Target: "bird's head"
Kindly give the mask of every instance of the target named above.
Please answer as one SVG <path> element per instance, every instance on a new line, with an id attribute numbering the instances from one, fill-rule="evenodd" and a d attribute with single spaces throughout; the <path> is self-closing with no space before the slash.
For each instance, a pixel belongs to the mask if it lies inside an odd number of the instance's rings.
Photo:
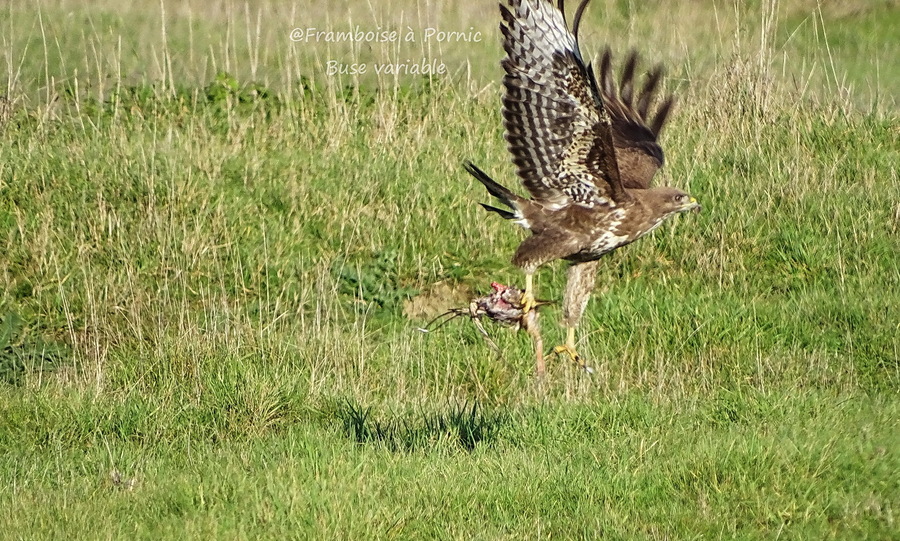
<path id="1" fill-rule="evenodd" d="M 677 213 L 689 211 L 700 212 L 701 206 L 695 197 L 679 189 L 670 187 L 661 187 L 653 190 L 657 205 L 662 209 L 664 213 L 669 215 Z"/>

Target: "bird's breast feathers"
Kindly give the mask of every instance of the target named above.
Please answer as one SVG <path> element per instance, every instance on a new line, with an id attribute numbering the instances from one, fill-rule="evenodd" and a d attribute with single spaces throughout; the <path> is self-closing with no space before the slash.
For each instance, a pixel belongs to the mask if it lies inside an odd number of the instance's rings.
<path id="1" fill-rule="evenodd" d="M 553 211 L 543 209 L 539 212 L 531 215 L 528 225 L 534 235 L 539 235 L 546 231 L 556 231 L 565 237 L 581 239 L 576 250 L 567 259 L 575 261 L 586 261 L 595 259 L 617 248 L 630 243 L 649 233 L 661 225 L 665 217 L 657 215 L 638 202 L 632 201 L 621 205 L 610 207 L 587 207 L 575 204 Z"/>

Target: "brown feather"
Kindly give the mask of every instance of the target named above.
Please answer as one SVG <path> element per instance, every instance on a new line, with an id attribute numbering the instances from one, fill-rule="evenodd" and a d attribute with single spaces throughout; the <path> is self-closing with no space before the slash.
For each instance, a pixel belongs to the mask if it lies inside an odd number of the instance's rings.
<path id="1" fill-rule="evenodd" d="M 664 154 L 657 140 L 674 103 L 674 97 L 670 95 L 658 106 L 651 120 L 650 114 L 662 76 L 662 68 L 657 66 L 647 74 L 636 97 L 634 91 L 634 81 L 640 57 L 633 50 L 626 59 L 621 75 L 617 85 L 612 68 L 612 53 L 607 47 L 601 56 L 600 83 L 602 98 L 612 119 L 615 148 L 624 187 L 634 189 L 648 189 L 655 173 L 664 164 Z"/>
<path id="2" fill-rule="evenodd" d="M 507 56 L 502 63 L 505 73 L 504 81 L 503 115 L 507 141 L 520 177 L 533 199 L 556 209 L 574 203 L 589 206 L 614 206 L 629 198 L 622 183 L 613 145 L 612 120 L 603 105 L 600 92 L 592 73 L 583 62 L 576 35 L 567 28 L 563 12 L 543 1 L 511 0 L 509 7 L 501 5 L 503 44 Z M 583 0 L 576 11 L 573 24 L 577 29 L 588 1 Z"/>

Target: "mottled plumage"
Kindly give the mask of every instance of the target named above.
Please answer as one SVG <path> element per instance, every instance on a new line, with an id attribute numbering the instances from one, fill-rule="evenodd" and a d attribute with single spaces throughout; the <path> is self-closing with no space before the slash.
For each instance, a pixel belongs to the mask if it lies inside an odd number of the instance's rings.
<path id="1" fill-rule="evenodd" d="M 656 97 L 662 72 L 658 67 L 646 74 L 639 91 L 635 92 L 636 52 L 629 55 L 617 83 L 613 74 L 611 52 L 607 49 L 600 60 L 600 81 L 596 79 L 592 66 L 584 61 L 579 47 L 578 30 L 588 0 L 583 0 L 575 13 L 572 32 L 566 23 L 562 0 L 558 8 L 547 0 L 509 0 L 509 4 L 500 6 L 504 50 L 503 115 L 506 137 L 518 174 L 531 197 L 524 199 L 502 186 L 469 162 L 465 168 L 510 210 L 483 205 L 487 209 L 515 221 L 533 233 L 517 249 L 512 262 L 527 272 L 526 299 L 533 299 L 531 276 L 541 264 L 557 259 L 572 261 L 564 301 L 564 321 L 570 329 L 566 350 L 574 357 L 574 331 L 593 286 L 597 258 L 652 231 L 672 214 L 700 208 L 695 199 L 677 188 L 649 187 L 652 178 L 665 161 L 657 139 L 674 102 L 670 95 L 657 106 Z"/>

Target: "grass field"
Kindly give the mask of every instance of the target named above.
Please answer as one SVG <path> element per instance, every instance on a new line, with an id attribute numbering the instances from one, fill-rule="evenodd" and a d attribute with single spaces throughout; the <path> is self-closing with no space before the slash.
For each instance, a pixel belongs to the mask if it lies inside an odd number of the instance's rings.
<path id="1" fill-rule="evenodd" d="M 428 318 L 487 290 L 492 280 L 523 285 L 509 258 L 523 233 L 477 207 L 488 198 L 460 167 L 468 158 L 511 187 L 515 184 L 500 125 L 498 16 L 494 2 L 374 2 L 357 4 L 164 2 L 155 5 L 16 0 L 0 8 L 4 101 L 0 102 L 0 478 L 0 538 L 599 539 L 897 539 L 900 535 L 900 135 L 897 114 L 900 7 L 895 0 L 817 4 L 813 1 L 594 2 L 583 29 L 588 55 L 609 42 L 620 54 L 632 46 L 665 63 L 679 104 L 663 138 L 668 160 L 660 181 L 687 189 L 703 203 L 703 213 L 676 218 L 644 240 L 606 258 L 582 326 L 579 349 L 598 369 L 593 376 L 553 359 L 544 388 L 536 387 L 528 336 L 488 326 L 504 354 L 497 358 L 469 321 L 457 320 L 428 335 L 415 332 Z M 412 29 L 416 42 L 360 44 L 288 39 L 292 28 L 342 29 Z M 430 77 L 373 73 L 376 63 L 443 62 L 448 72 Z M 557 262 L 538 273 L 538 297 L 560 299 L 566 267 Z M 428 29 L 482 33 L 480 41 L 424 42 Z M 563 340 L 557 307 L 541 312 L 547 345 Z M 327 75 L 331 61 L 369 65 L 367 74 Z"/>

